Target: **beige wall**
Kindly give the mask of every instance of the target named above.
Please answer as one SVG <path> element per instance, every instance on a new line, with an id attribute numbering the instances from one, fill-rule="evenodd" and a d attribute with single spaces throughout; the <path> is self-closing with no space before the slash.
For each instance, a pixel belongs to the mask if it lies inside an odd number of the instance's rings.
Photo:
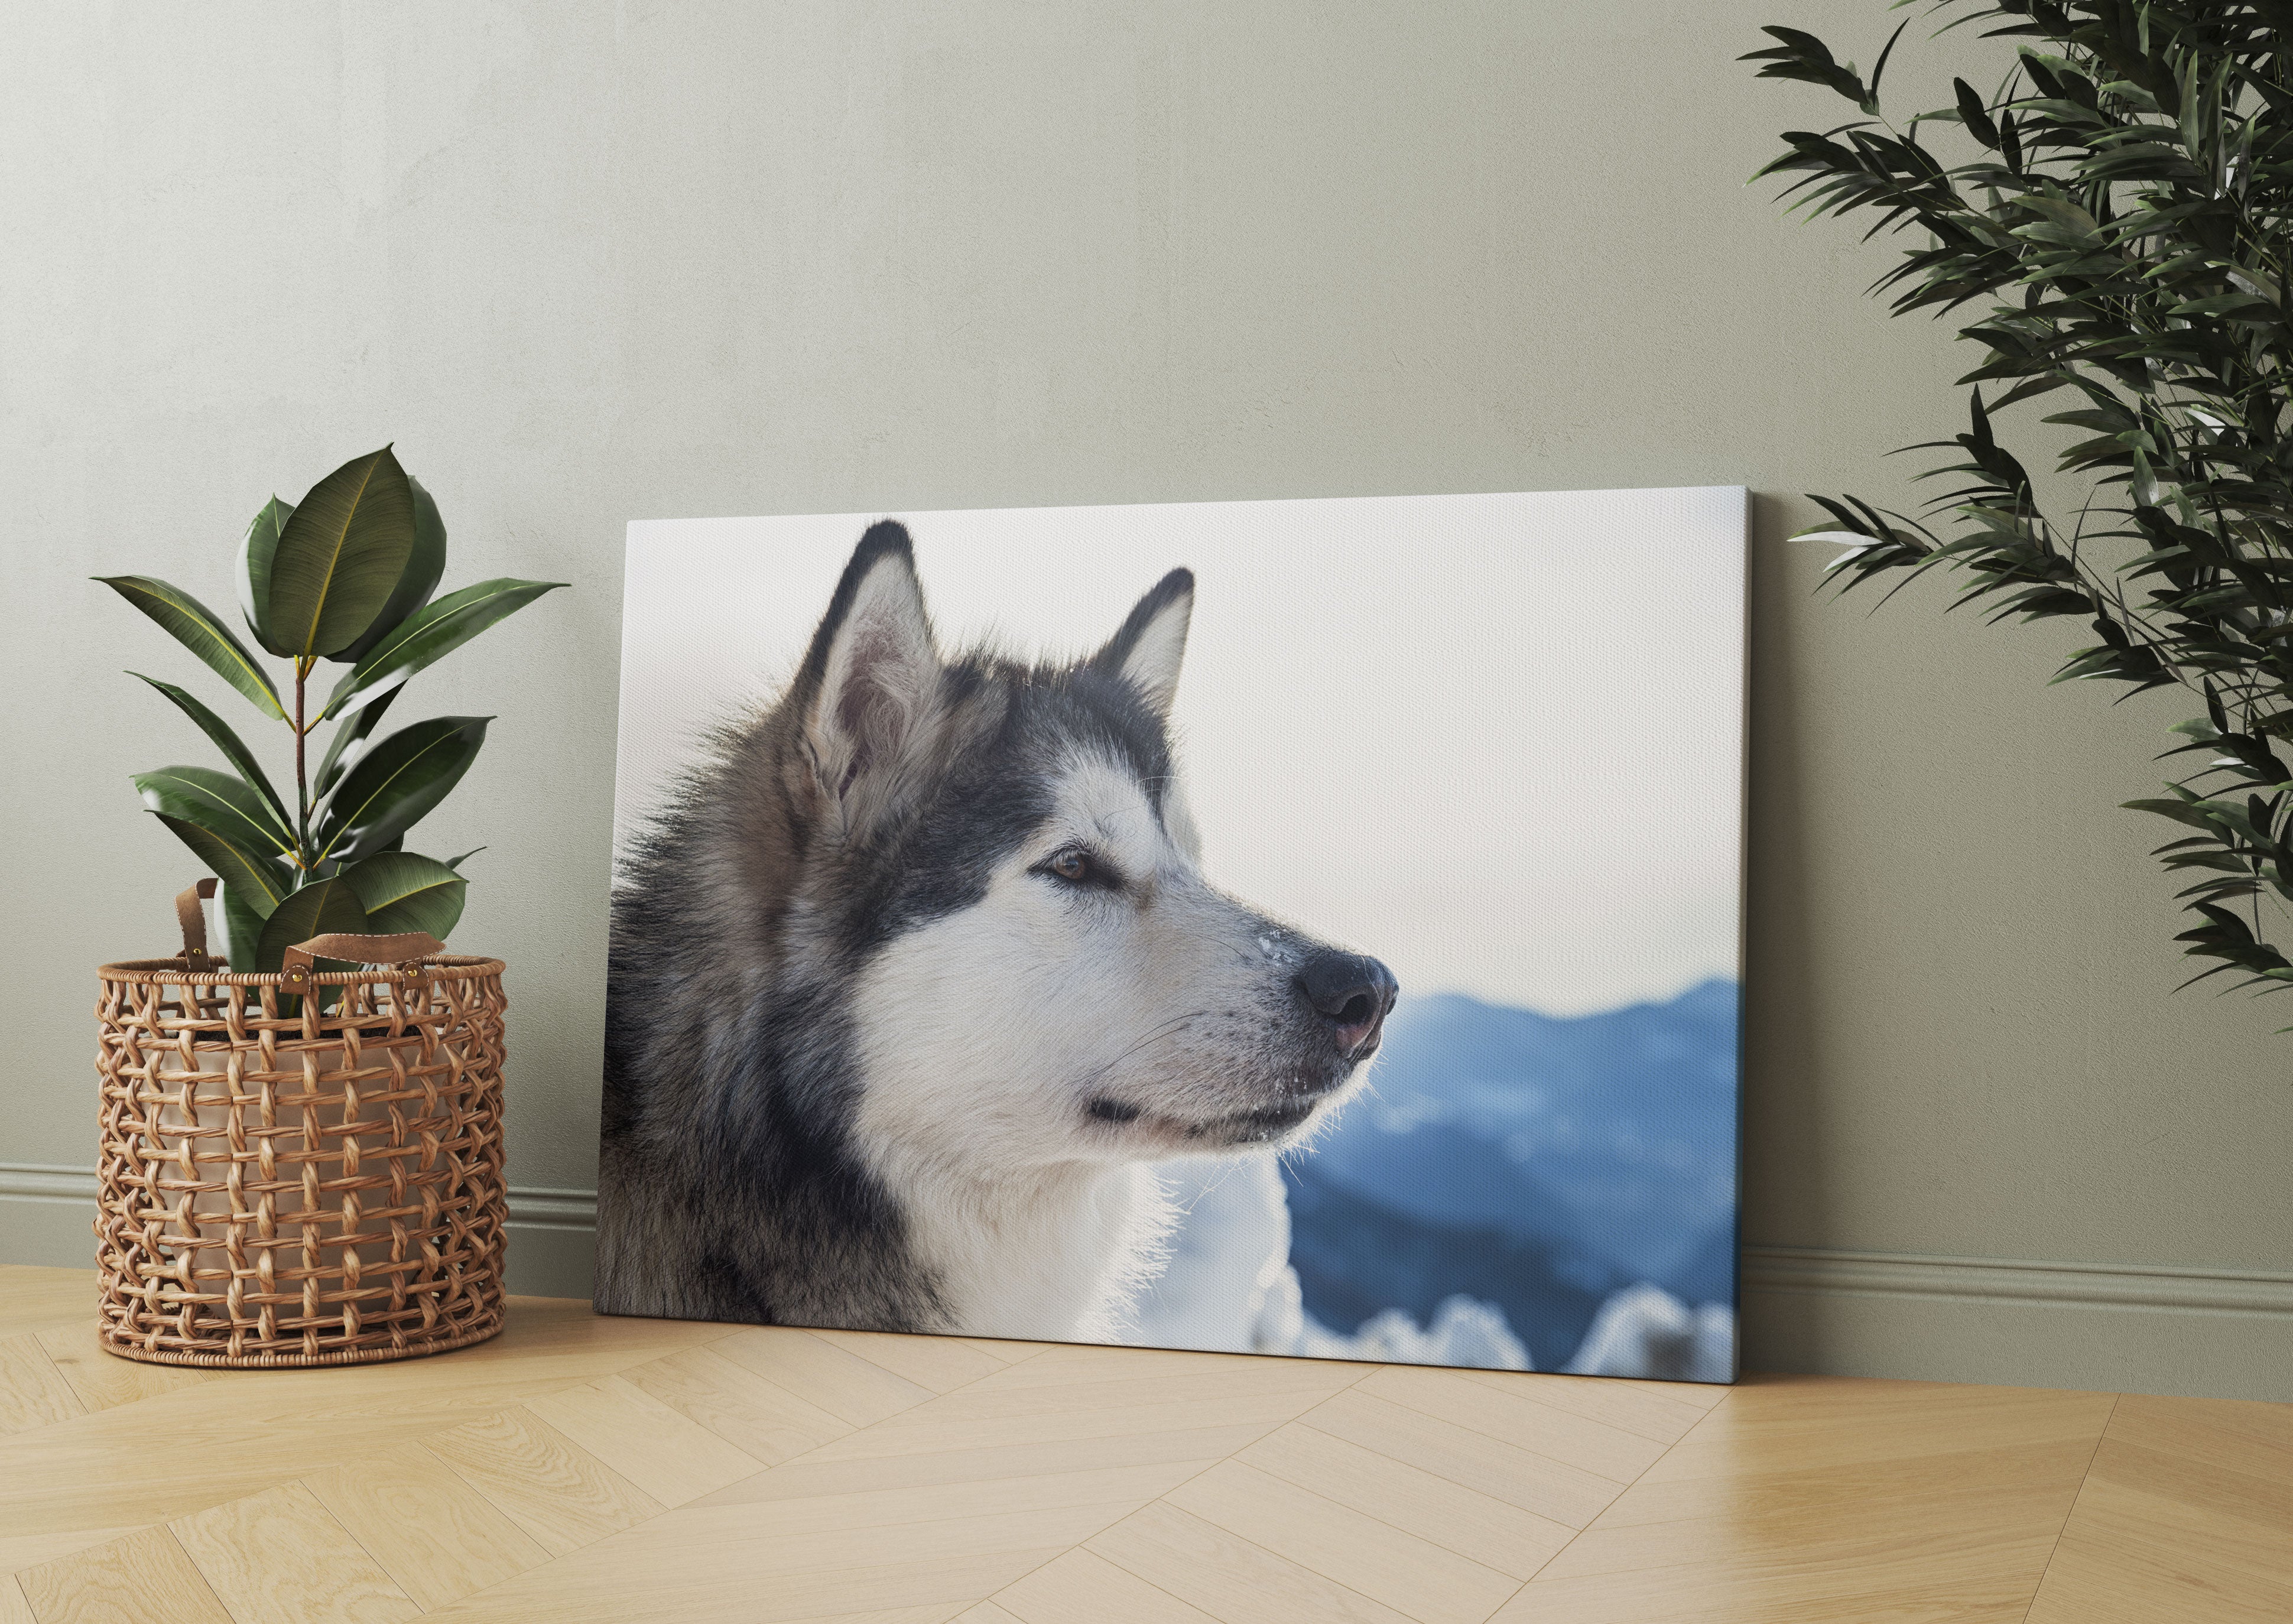
<path id="1" fill-rule="evenodd" d="M 86 576 L 136 569 L 227 598 L 226 554 L 255 505 L 386 439 L 439 497 L 454 536 L 456 579 L 514 572 L 575 583 L 420 682 L 428 705 L 499 712 L 487 756 L 433 825 L 444 849 L 488 841 L 458 938 L 513 964 L 512 1181 L 522 1188 L 517 1267 L 528 1287 L 578 1288 L 593 1163 L 621 525 L 628 516 L 1727 483 L 1755 490 L 1746 1334 L 1752 1365 L 2293 1397 L 2293 1046 L 2282 1009 L 2181 995 L 2168 885 L 2143 855 L 2166 834 L 2114 805 L 2152 786 L 2151 752 L 2176 703 L 2042 686 L 2066 639 L 1941 617 L 1940 588 L 1914 589 L 1880 614 L 1811 596 L 1819 556 L 1779 539 L 1813 516 L 1803 489 L 1903 498 L 1888 448 L 1957 426 L 1947 329 L 1883 319 L 1859 289 L 1883 262 L 1839 226 L 1797 227 L 1745 181 L 1787 124 L 1836 120 L 1838 104 L 1732 64 L 1767 20 L 1819 27 L 1867 61 L 1891 18 L 1870 4 L 498 4 L 418 6 L 17 6 L 0 99 L 0 484 L 7 605 L 0 1017 L 12 1038 L 0 1133 L 0 1257 L 84 1259 L 93 964 L 164 947 L 187 859 L 139 810 L 125 775 L 198 751 L 186 727 L 120 668 L 182 676 L 188 660 Z M 1957 34 L 1891 69 L 1905 89 L 1932 90 L 1986 49 Z"/>

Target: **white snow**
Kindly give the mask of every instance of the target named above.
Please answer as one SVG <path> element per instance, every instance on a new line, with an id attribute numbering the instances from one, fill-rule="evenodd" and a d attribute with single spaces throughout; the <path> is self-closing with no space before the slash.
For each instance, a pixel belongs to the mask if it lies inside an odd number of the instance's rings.
<path id="1" fill-rule="evenodd" d="M 1349 1334 L 1323 1326 L 1303 1311 L 1299 1279 L 1288 1262 L 1290 1223 L 1285 1191 L 1277 1166 L 1268 1158 L 1201 1158 L 1165 1164 L 1159 1171 L 1180 1216 L 1169 1240 L 1169 1263 L 1134 1304 L 1135 1339 L 1145 1345 L 1524 1370 L 1534 1365 L 1498 1305 L 1460 1295 L 1443 1301 L 1422 1328 L 1404 1310 L 1390 1307 Z M 1734 1379 L 1736 1325 L 1730 1311 L 1715 1303 L 1691 1310 L 1656 1286 L 1625 1287 L 1604 1303 L 1568 1371 L 1577 1374 L 1724 1383 Z"/>
<path id="2" fill-rule="evenodd" d="M 1735 1326 L 1733 1314 L 1722 1305 L 1707 1304 L 1693 1311 L 1657 1287 L 1643 1284 L 1616 1293 L 1603 1304 L 1568 1370 L 1572 1374 L 1724 1383 L 1735 1379 Z"/>
<path id="3" fill-rule="evenodd" d="M 1288 1354 L 1517 1369 L 1530 1368 L 1527 1350 L 1509 1328 L 1501 1308 L 1461 1295 L 1445 1301 L 1424 1328 L 1400 1309 L 1388 1309 L 1349 1336 L 1325 1328 L 1304 1313 L 1298 1278 L 1288 1263 L 1290 1226 L 1285 1191 L 1276 1165 L 1266 1157 L 1235 1160 L 1201 1158 L 1164 1165 L 1160 1172 L 1180 1216 L 1171 1238 L 1169 1263 L 1135 1305 L 1137 1334 L 1145 1344 L 1213 1351 Z"/>
<path id="4" fill-rule="evenodd" d="M 1421 1329 L 1406 1311 L 1397 1308 L 1386 1310 L 1363 1324 L 1350 1338 L 1330 1331 L 1307 1316 L 1296 1352 L 1328 1357 L 1446 1366 L 1523 1370 L 1533 1368 L 1527 1349 L 1509 1328 L 1501 1307 L 1457 1294 L 1438 1304 L 1430 1325 Z"/>
<path id="5" fill-rule="evenodd" d="M 1149 1344 L 1237 1352 L 1290 1352 L 1299 1313 L 1297 1281 L 1288 1263 L 1290 1221 L 1281 1175 L 1272 1159 L 1258 1157 L 1238 1159 L 1197 1158 L 1165 1164 L 1158 1171 L 1179 1215 L 1168 1241 L 1169 1261 L 1162 1274 L 1143 1292 L 1134 1309 L 1139 1340 Z"/>

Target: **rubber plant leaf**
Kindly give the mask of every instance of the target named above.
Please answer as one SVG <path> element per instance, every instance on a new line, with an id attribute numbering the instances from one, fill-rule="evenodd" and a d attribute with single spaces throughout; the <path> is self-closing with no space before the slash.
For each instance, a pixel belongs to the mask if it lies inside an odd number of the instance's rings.
<path id="1" fill-rule="evenodd" d="M 393 735 L 373 746 L 342 776 L 325 806 L 316 836 L 320 857 L 347 865 L 382 849 L 443 800 L 475 759 L 491 718 L 450 717 L 423 721 Z"/>
<path id="2" fill-rule="evenodd" d="M 266 916 L 257 947 L 257 970 L 273 974 L 281 969 L 285 950 L 317 936 L 339 932 L 361 934 L 369 930 L 368 917 L 353 889 L 340 877 L 315 881 L 288 895 Z M 321 970 L 343 968 L 342 962 L 320 959 L 314 967 Z"/>
<path id="3" fill-rule="evenodd" d="M 271 857 L 288 856 L 294 847 L 293 837 L 256 792 L 237 776 L 216 769 L 190 766 L 175 766 L 134 775 L 133 780 L 147 808 L 196 824 L 231 840 L 235 846 Z"/>
<path id="4" fill-rule="evenodd" d="M 389 693 L 411 676 L 545 594 L 566 584 L 502 578 L 462 589 L 430 604 L 385 635 L 338 683 L 320 714 L 320 719 L 347 713 Z"/>
<path id="5" fill-rule="evenodd" d="M 340 877 L 358 895 L 374 932 L 386 934 L 422 931 L 444 941 L 462 914 L 468 881 L 446 864 L 425 856 L 401 851 L 383 851 L 344 869 Z"/>
<path id="6" fill-rule="evenodd" d="M 183 711 L 224 754 L 243 779 L 262 797 L 283 831 L 291 821 L 286 806 L 246 744 L 225 722 L 194 696 L 179 686 L 134 672 L 130 672 L 158 690 Z"/>
<path id="7" fill-rule="evenodd" d="M 237 586 L 243 618 L 259 644 L 272 654 L 286 655 L 291 651 L 277 645 L 270 634 L 267 622 L 270 581 L 273 560 L 282 529 L 294 512 L 293 506 L 283 503 L 274 495 L 249 524 L 241 542 L 237 563 Z"/>
<path id="8" fill-rule="evenodd" d="M 222 881 L 226 890 L 237 888 L 241 905 L 260 918 L 266 918 L 290 890 L 290 881 L 280 865 L 258 851 L 247 850 L 206 827 L 164 813 L 155 814 Z"/>
<path id="9" fill-rule="evenodd" d="M 303 661 L 337 654 L 372 627 L 405 572 L 415 544 L 414 506 L 409 482 L 388 447 L 345 464 L 314 485 L 286 521 L 271 561 L 265 622 L 276 645 Z"/>
<path id="10" fill-rule="evenodd" d="M 211 611 L 191 596 L 166 582 L 142 576 L 95 578 L 113 589 L 160 625 L 275 720 L 287 718 L 275 688 L 253 655 Z"/>
<path id="11" fill-rule="evenodd" d="M 245 888 L 226 881 L 220 887 L 220 914 L 226 954 L 232 970 L 241 973 L 255 973 L 258 962 L 260 938 L 265 914 L 258 911 L 257 904 L 249 902 Z"/>
<path id="12" fill-rule="evenodd" d="M 345 662 L 361 661 L 376 645 L 429 602 L 442 578 L 446 560 L 447 533 L 436 504 L 418 481 L 409 475 L 408 483 L 413 501 L 414 544 L 407 564 L 389 597 L 368 630 L 332 658 Z"/>
<path id="13" fill-rule="evenodd" d="M 343 720 L 336 729 L 312 781 L 312 794 L 315 799 L 323 800 L 339 777 L 364 754 L 369 744 L 371 733 L 402 688 L 393 688 Z"/>

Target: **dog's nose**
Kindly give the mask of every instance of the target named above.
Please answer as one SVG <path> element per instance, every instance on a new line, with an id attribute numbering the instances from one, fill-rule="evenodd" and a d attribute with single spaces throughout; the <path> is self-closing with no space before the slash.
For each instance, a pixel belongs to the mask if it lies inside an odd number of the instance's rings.
<path id="1" fill-rule="evenodd" d="M 1295 977 L 1295 987 L 1313 1010 L 1331 1022 L 1340 1051 L 1349 1060 L 1366 1053 L 1373 1045 L 1398 994 L 1398 980 L 1385 964 L 1368 956 L 1327 950 L 1311 957 Z"/>

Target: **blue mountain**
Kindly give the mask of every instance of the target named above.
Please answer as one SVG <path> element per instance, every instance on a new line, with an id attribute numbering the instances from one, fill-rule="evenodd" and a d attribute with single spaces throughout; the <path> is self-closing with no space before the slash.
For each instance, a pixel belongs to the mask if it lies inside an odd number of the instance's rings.
<path id="1" fill-rule="evenodd" d="M 1403 1306 L 1422 1320 L 1458 1291 L 1499 1303 L 1543 1368 L 1566 1361 L 1604 1296 L 1620 1287 L 1649 1280 L 1689 1303 L 1734 1301 L 1738 987 L 1714 979 L 1669 1001 L 1563 1019 L 1450 995 L 1404 1001 L 1392 1016 L 1368 1096 L 1353 1102 L 1310 1149 L 1284 1162 L 1293 1224 L 1292 1253 L 1310 1311 L 1324 1323 L 1348 1329 L 1382 1307 Z"/>

